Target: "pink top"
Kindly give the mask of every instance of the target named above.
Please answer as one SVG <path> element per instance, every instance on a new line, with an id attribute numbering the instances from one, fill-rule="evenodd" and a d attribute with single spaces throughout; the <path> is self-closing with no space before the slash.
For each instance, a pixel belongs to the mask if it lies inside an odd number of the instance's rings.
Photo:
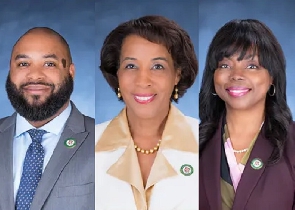
<path id="1" fill-rule="evenodd" d="M 233 183 L 233 186 L 236 193 L 236 190 L 242 175 L 245 167 L 246 166 L 240 163 L 237 163 L 236 159 L 230 138 L 227 138 L 227 139 L 224 144 L 225 152 L 227 159 L 227 161 L 229 166 L 231 179 Z"/>

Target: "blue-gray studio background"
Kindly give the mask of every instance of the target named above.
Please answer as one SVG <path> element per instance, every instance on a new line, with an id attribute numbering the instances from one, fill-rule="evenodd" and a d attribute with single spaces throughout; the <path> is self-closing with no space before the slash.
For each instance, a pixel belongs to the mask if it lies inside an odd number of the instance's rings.
<path id="1" fill-rule="evenodd" d="M 58 0 L 42 1 L 28 0 L 24 1 L 18 0 L 13 1 L 0 1 L 0 61 L 1 65 L 0 70 L 0 102 L 1 108 L 0 117 L 11 115 L 14 111 L 7 97 L 5 89 L 5 83 L 9 68 L 9 62 L 12 47 L 19 37 L 29 29 L 33 27 L 40 26 L 50 27 L 60 33 L 67 41 L 70 46 L 74 63 L 76 67 L 76 75 L 74 81 L 74 91 L 71 98 L 79 110 L 84 114 L 95 118 L 95 95 L 94 91 L 95 81 L 94 75 L 95 71 L 95 55 L 96 49 L 94 45 L 95 33 L 94 4 L 94 0 L 68 0 L 62 1 Z"/>
<path id="2" fill-rule="evenodd" d="M 115 95 L 105 81 L 98 67 L 100 62 L 100 49 L 107 34 L 119 24 L 125 21 L 145 15 L 162 15 L 174 20 L 187 30 L 193 41 L 199 62 L 200 72 L 194 85 L 180 101 L 176 106 L 187 115 L 198 118 L 198 94 L 207 51 L 210 42 L 217 30 L 229 20 L 239 18 L 256 18 L 267 24 L 272 30 L 281 44 L 285 54 L 287 63 L 287 101 L 294 116 L 295 108 L 295 70 L 295 12 L 295 1 L 265 0 L 250 0 L 246 1 L 240 0 L 208 0 L 204 1 L 190 0 L 183 1 L 173 0 L 152 0 L 148 1 L 132 0 L 119 1 L 115 0 L 92 0 L 40 1 L 28 0 L 24 1 L 17 0 L 4 2 L 0 0 L 0 60 L 1 64 L 0 73 L 0 101 L 1 107 L 0 118 L 9 115 L 13 112 L 5 90 L 5 82 L 8 72 L 11 49 L 16 40 L 31 27 L 40 26 L 50 27 L 62 34 L 69 43 L 76 68 L 75 88 L 72 99 L 82 113 L 96 118 L 96 124 L 111 119 L 123 108 L 124 104 L 118 101 Z"/>

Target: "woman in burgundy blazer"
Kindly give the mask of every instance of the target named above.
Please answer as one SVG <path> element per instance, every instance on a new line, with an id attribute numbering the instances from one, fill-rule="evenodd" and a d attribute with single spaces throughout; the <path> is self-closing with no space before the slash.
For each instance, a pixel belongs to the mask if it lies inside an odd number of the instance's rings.
<path id="1" fill-rule="evenodd" d="M 225 210 L 229 209 L 238 210 L 248 209 L 253 210 L 295 210 L 295 126 L 293 122 L 291 113 L 286 102 L 286 72 L 285 58 L 280 45 L 270 29 L 260 21 L 247 19 L 248 20 L 233 20 L 224 25 L 216 34 L 209 47 L 200 93 L 200 184 L 199 194 L 200 210 Z"/>

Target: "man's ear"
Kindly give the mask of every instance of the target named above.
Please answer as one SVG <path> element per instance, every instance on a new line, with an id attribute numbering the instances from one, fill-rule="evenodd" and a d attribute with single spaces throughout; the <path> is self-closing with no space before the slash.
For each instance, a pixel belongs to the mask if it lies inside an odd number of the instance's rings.
<path id="1" fill-rule="evenodd" d="M 75 66 L 72 62 L 72 64 L 70 64 L 69 69 L 69 73 L 74 80 L 75 74 Z"/>

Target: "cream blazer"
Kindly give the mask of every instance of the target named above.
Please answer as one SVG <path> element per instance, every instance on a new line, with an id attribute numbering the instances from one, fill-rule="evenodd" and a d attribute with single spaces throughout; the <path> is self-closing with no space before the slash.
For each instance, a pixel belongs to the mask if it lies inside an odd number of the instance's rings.
<path id="1" fill-rule="evenodd" d="M 198 167 L 198 120 L 190 117 L 185 116 L 172 104 L 169 113 L 162 137 L 161 145 L 158 152 L 151 170 L 145 190 L 143 187 L 140 170 L 134 145 L 129 131 L 125 108 L 121 111 L 119 115 L 112 120 L 101 124 L 96 125 L 95 136 L 96 140 L 95 157 L 95 210 L 198 210 L 198 188 L 199 184 Z"/>

